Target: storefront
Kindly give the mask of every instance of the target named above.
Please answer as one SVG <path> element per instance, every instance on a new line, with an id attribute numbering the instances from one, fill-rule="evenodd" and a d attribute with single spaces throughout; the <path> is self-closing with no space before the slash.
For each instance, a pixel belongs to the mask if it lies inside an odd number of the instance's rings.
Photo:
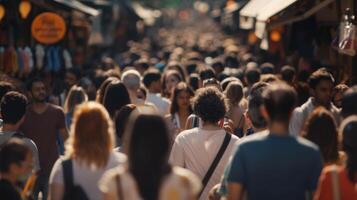
<path id="1" fill-rule="evenodd" d="M 7 74 L 24 80 L 29 74 L 41 71 L 48 72 L 58 72 L 62 71 L 66 68 L 70 68 L 74 66 L 80 66 L 83 61 L 80 57 L 85 54 L 90 31 L 91 22 L 89 17 L 99 15 L 98 11 L 77 1 L 57 0 L 52 1 L 46 0 L 13 0 L 9 1 L 4 1 L 0 2 L 0 70 Z"/>
<path id="2" fill-rule="evenodd" d="M 356 71 L 356 66 L 353 66 L 353 59 L 356 59 L 356 53 L 352 53 L 346 54 L 343 48 L 350 48 L 351 52 L 356 51 L 357 45 L 353 47 L 353 40 L 356 41 L 355 37 L 350 39 L 352 43 L 349 47 L 343 47 L 339 46 L 340 39 L 339 35 L 344 34 L 342 25 L 344 16 L 344 9 L 349 8 L 356 10 L 357 3 L 351 0 L 342 1 L 338 0 L 261 0 L 251 0 L 240 12 L 241 17 L 240 24 L 242 29 L 247 29 L 254 33 L 258 40 L 256 44 L 262 49 L 266 50 L 269 54 L 279 55 L 280 60 L 284 60 L 289 56 L 294 54 L 303 59 L 315 68 L 324 66 L 330 68 L 335 74 L 339 81 L 343 82 L 356 83 L 356 72 L 351 78 L 352 70 Z M 352 15 L 356 15 L 356 11 L 350 13 L 348 18 L 351 25 L 357 22 L 352 20 Z M 293 65 L 299 67 L 300 60 L 296 60 Z"/>

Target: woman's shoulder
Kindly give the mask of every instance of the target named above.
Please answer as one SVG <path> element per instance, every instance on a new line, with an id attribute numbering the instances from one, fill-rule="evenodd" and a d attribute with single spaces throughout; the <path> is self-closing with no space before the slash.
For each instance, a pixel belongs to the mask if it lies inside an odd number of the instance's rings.
<path id="1" fill-rule="evenodd" d="M 109 158 L 108 164 L 109 168 L 111 166 L 116 166 L 124 163 L 128 160 L 127 159 L 126 155 L 120 152 L 114 150 L 110 153 Z"/>
<path id="2" fill-rule="evenodd" d="M 195 174 L 188 170 L 180 167 L 173 167 L 172 176 L 178 178 L 182 184 L 190 188 L 194 191 L 199 191 L 201 187 L 201 183 L 200 180 Z"/>

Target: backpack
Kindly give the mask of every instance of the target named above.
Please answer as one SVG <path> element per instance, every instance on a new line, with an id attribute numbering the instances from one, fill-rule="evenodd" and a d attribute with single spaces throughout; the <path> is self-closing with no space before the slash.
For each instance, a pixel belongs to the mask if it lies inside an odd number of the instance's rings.
<path id="1" fill-rule="evenodd" d="M 89 200 L 89 199 L 82 187 L 77 185 L 74 185 L 73 180 L 73 166 L 71 158 L 66 160 L 62 161 L 63 173 L 64 180 L 65 186 L 65 193 L 63 199 L 64 200 Z"/>

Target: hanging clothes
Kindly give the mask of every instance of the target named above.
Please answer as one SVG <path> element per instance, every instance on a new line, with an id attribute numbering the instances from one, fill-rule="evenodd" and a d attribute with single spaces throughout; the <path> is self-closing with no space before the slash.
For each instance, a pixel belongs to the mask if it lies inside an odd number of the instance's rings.
<path id="1" fill-rule="evenodd" d="M 67 69 L 69 69 L 73 67 L 71 55 L 67 49 L 66 49 L 64 50 L 63 51 L 63 57 L 66 70 Z"/>
<path id="2" fill-rule="evenodd" d="M 23 72 L 24 66 L 24 58 L 23 49 L 20 47 L 18 47 L 16 53 L 17 51 L 17 58 L 18 66 L 18 70 L 21 74 Z"/>
<path id="3" fill-rule="evenodd" d="M 36 67 L 39 71 L 40 70 L 43 68 L 45 55 L 45 50 L 43 46 L 39 44 L 37 44 L 35 48 L 36 60 Z"/>
<path id="4" fill-rule="evenodd" d="M 34 66 L 33 54 L 31 48 L 27 46 L 27 47 L 24 48 L 24 49 L 28 63 L 28 72 L 31 72 L 33 70 Z"/>
<path id="5" fill-rule="evenodd" d="M 61 68 L 61 63 L 60 50 L 61 50 L 59 46 L 51 46 L 46 49 L 46 69 L 49 71 L 53 71 L 58 72 Z"/>
<path id="6" fill-rule="evenodd" d="M 4 54 L 5 48 L 4 47 L 0 47 L 0 71 L 4 71 Z"/>

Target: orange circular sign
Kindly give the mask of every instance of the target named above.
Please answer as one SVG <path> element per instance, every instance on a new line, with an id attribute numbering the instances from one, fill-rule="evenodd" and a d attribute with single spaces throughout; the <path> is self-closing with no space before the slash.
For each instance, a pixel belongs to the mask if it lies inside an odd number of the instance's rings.
<path id="1" fill-rule="evenodd" d="M 57 14 L 49 12 L 44 12 L 39 15 L 33 20 L 31 29 L 32 35 L 38 42 L 45 44 L 53 44 L 59 42 L 65 35 L 66 30 L 66 26 L 65 22 L 63 18 Z"/>

